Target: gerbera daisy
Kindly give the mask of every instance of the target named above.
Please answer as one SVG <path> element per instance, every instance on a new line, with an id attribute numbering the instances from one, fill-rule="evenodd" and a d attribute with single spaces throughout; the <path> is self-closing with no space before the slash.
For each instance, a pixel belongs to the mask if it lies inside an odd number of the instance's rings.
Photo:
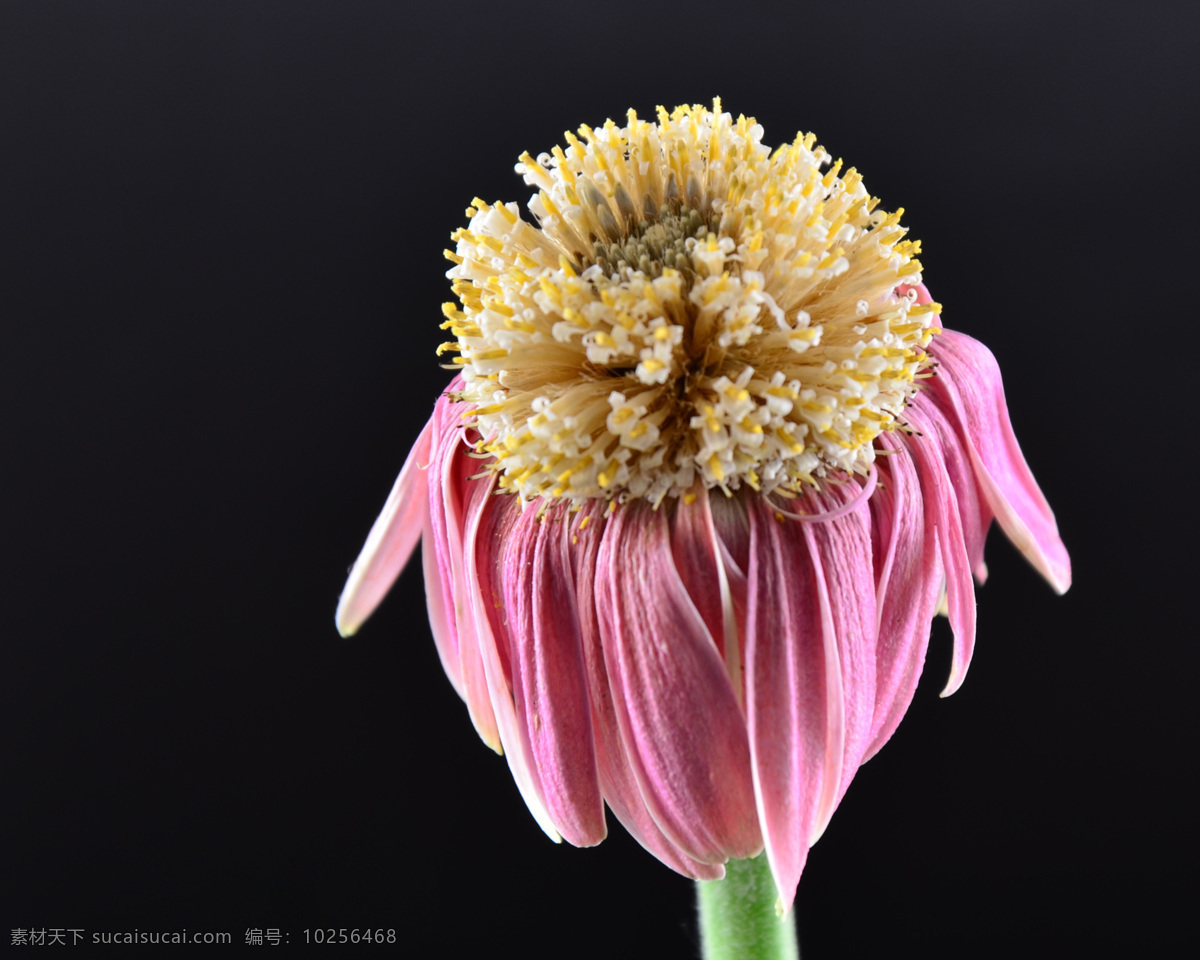
<path id="1" fill-rule="evenodd" d="M 605 803 L 643 845 L 672 868 L 694 878 L 718 878 L 726 861 L 766 851 L 783 905 L 790 906 L 805 859 L 859 766 L 890 737 L 911 700 L 939 604 L 956 635 L 949 694 L 965 677 L 976 631 L 972 576 L 984 580 L 983 542 L 992 517 L 1059 592 L 1070 585 L 1069 561 L 1053 519 L 1012 435 L 997 365 L 985 346 L 941 327 L 940 308 L 923 287 L 919 242 L 865 190 L 860 173 L 831 158 L 810 133 L 770 151 L 755 120 L 722 112 L 718 101 L 711 111 L 696 105 L 579 131 L 546 155 L 522 155 L 515 169 L 534 190 L 526 218 L 515 203 L 474 201 L 448 255 L 455 301 L 443 308 L 454 377 L 413 449 L 346 585 L 336 619 L 342 634 L 353 634 L 384 596 L 420 538 L 431 625 L 444 666 L 484 741 L 506 755 L 523 798 L 547 834 L 583 846 L 604 839 Z"/>

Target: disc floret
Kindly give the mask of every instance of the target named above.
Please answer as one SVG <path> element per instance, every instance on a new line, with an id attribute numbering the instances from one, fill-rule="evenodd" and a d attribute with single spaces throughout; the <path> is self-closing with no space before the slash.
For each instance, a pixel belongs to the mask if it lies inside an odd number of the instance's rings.
<path id="1" fill-rule="evenodd" d="M 876 436 L 899 425 L 902 410 L 929 361 L 926 351 L 940 307 L 897 292 L 920 283 L 919 242 L 906 240 L 900 214 L 881 211 L 853 168 L 845 172 L 808 133 L 770 152 L 754 119 L 722 113 L 717 100 L 712 110 L 686 105 L 647 123 L 629 111 L 626 126 L 583 127 L 549 154 L 521 157 L 516 169 L 537 192 L 527 204 L 536 225 L 521 218 L 517 204 L 472 202 L 469 226 L 456 232 L 450 277 L 460 304 L 446 304 L 446 327 L 456 338 L 438 350 L 456 352 L 466 419 L 501 488 L 528 498 L 661 500 L 681 495 L 695 485 L 794 494 L 826 477 L 870 472 Z"/>

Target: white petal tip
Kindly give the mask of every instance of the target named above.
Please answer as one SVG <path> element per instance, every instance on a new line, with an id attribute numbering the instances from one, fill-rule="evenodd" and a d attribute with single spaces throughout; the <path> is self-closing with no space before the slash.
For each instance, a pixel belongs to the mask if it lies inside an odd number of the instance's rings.
<path id="1" fill-rule="evenodd" d="M 1069 556 L 1061 542 L 1056 536 L 1053 541 L 1046 544 L 1043 550 L 1025 530 L 1019 537 L 1012 537 L 1021 552 L 1034 568 L 1050 585 L 1058 595 L 1066 594 L 1072 583 L 1072 574 Z"/>
<path id="2" fill-rule="evenodd" d="M 363 622 L 363 618 L 352 616 L 347 603 L 340 602 L 335 617 L 335 623 L 338 633 L 344 638 L 349 638 L 356 634 Z"/>
<path id="3" fill-rule="evenodd" d="M 1058 595 L 1063 595 L 1069 590 L 1072 584 L 1072 577 L 1071 570 L 1067 568 L 1056 567 L 1050 571 L 1049 582 L 1051 586 Z"/>

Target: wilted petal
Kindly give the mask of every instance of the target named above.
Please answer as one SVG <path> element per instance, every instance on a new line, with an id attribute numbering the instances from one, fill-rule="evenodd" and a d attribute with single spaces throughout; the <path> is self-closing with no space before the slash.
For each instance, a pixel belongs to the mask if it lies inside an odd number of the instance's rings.
<path id="1" fill-rule="evenodd" d="M 1060 594 L 1071 586 L 1070 559 L 1057 531 L 1054 515 L 1030 472 L 1014 434 L 1007 409 L 999 368 L 992 353 L 981 343 L 961 333 L 945 330 L 929 348 L 940 364 L 939 375 L 931 380 L 931 394 L 948 420 L 958 430 L 988 504 L 1008 537 Z"/>
<path id="2" fill-rule="evenodd" d="M 442 589 L 443 628 L 447 636 L 438 646 L 454 647 L 458 654 L 460 689 L 475 728 L 483 741 L 498 752 L 501 748 L 472 612 L 473 597 L 478 593 L 478 583 L 466 567 L 472 552 L 467 546 L 464 535 L 468 512 L 473 504 L 479 512 L 492 484 L 470 480 L 473 472 L 478 469 L 478 461 L 471 458 L 462 436 L 460 415 L 444 394 L 435 406 L 432 457 L 430 472 L 429 521 L 438 574 L 434 585 Z M 427 603 L 436 602 L 427 593 Z"/>
<path id="3" fill-rule="evenodd" d="M 575 588 L 566 541 L 570 518 L 559 510 L 540 516 L 536 509 L 527 509 L 519 516 L 507 536 L 505 592 L 512 671 L 512 693 L 530 756 L 537 770 L 547 811 L 565 839 L 577 846 L 595 845 L 605 838 L 606 828 L 596 765 L 591 714 L 576 608 Z"/>
<path id="4" fill-rule="evenodd" d="M 871 500 L 872 531 L 878 537 L 877 630 L 875 706 L 870 743 L 862 760 L 868 759 L 891 737 L 911 702 L 921 674 L 942 580 L 934 521 L 935 511 L 924 508 L 918 475 L 910 452 L 887 433 L 879 439 L 882 448 L 896 452 L 877 461 L 882 472 L 879 488 Z"/>
<path id="5" fill-rule="evenodd" d="M 671 537 L 673 557 L 682 582 L 715 641 L 724 660 L 736 696 L 742 701 L 741 644 L 739 638 L 739 622 L 744 622 L 744 575 L 737 569 L 717 536 L 708 491 L 701 490 L 679 500 L 671 525 Z M 734 595 L 740 585 L 740 598 Z"/>
<path id="6" fill-rule="evenodd" d="M 857 497 L 859 487 L 855 482 L 830 487 L 814 501 L 828 511 L 857 502 L 855 508 L 832 522 L 800 522 L 819 579 L 823 579 L 838 651 L 844 709 L 844 752 L 842 773 L 835 802 L 841 798 L 858 768 L 869 744 L 875 706 L 877 612 L 868 502 Z M 818 828 L 822 833 L 832 812 L 830 808 Z"/>
<path id="7" fill-rule="evenodd" d="M 914 455 L 920 479 L 925 511 L 932 511 L 940 558 L 946 581 L 946 598 L 949 619 L 954 635 L 954 646 L 950 676 L 941 696 L 952 695 L 962 684 L 973 653 L 976 629 L 976 611 L 973 581 L 954 487 L 947 472 L 938 428 L 932 420 L 940 415 L 932 405 L 924 402 L 920 393 L 906 412 L 907 419 L 919 435 L 908 439 L 905 445 Z"/>
<path id="8" fill-rule="evenodd" d="M 749 567 L 750 545 L 749 522 L 743 502 L 737 498 L 729 498 L 710 491 L 709 500 L 709 507 L 717 537 L 727 566 L 735 571 L 734 578 L 740 577 L 744 583 L 745 573 Z"/>
<path id="9" fill-rule="evenodd" d="M 730 498 L 710 491 L 707 506 L 713 526 L 720 560 L 722 603 L 726 634 L 726 663 L 735 691 L 744 707 L 744 693 L 745 683 L 743 675 L 744 646 L 748 620 L 748 585 L 746 571 L 749 565 L 749 523 L 744 502 L 739 498 Z"/>
<path id="10" fill-rule="evenodd" d="M 530 755 L 512 696 L 511 647 L 504 607 L 504 562 L 507 542 L 520 516 L 520 503 L 516 498 L 492 496 L 494 478 L 478 482 L 485 492 L 474 499 L 465 536 L 467 574 L 476 588 L 470 597 L 473 635 L 476 640 L 491 710 L 495 718 L 498 739 L 520 793 L 538 824 L 553 841 L 559 842 L 561 837 L 546 807 L 537 768 Z"/>
<path id="11" fill-rule="evenodd" d="M 828 596 L 798 521 L 785 528 L 766 502 L 751 501 L 748 506 L 750 525 L 749 613 L 746 642 L 747 718 L 752 755 L 756 802 L 766 850 L 782 901 L 790 906 L 814 833 L 834 804 L 841 775 L 844 747 L 844 718 L 840 664 Z"/>
<path id="12" fill-rule="evenodd" d="M 725 631 L 724 614 L 722 609 L 719 565 L 716 553 L 715 536 L 707 504 L 708 496 L 705 490 L 702 495 L 693 495 L 688 499 L 681 499 L 670 524 L 672 552 L 677 572 L 688 594 L 718 647 L 724 656 Z"/>
<path id="13" fill-rule="evenodd" d="M 431 629 L 442 666 L 457 693 L 465 699 L 456 627 L 450 620 L 454 611 L 448 610 L 445 598 L 450 595 L 446 582 L 450 570 L 442 568 L 436 552 L 431 516 L 427 512 L 424 518 L 421 546 L 422 550 L 422 567 L 425 586 L 427 610 Z"/>
<path id="14" fill-rule="evenodd" d="M 724 877 L 723 865 L 702 863 L 689 857 L 663 834 L 646 807 L 625 751 L 614 707 L 602 645 L 594 595 L 597 587 L 596 564 L 605 521 L 603 505 L 591 502 L 581 509 L 571 529 L 572 570 L 576 579 L 579 620 L 596 741 L 596 759 L 602 793 L 613 813 L 640 844 L 669 867 L 693 879 L 713 880 Z"/>
<path id="15" fill-rule="evenodd" d="M 342 636 L 352 636 L 380 603 L 406 564 L 421 534 L 428 509 L 428 490 L 425 471 L 429 464 L 432 429 L 431 421 L 424 428 L 410 451 L 380 515 L 376 520 L 352 569 L 339 601 L 335 622 Z"/>
<path id="16" fill-rule="evenodd" d="M 691 858 L 712 864 L 753 855 L 762 847 L 755 810 L 745 723 L 717 647 L 681 581 L 672 557 L 666 517 L 643 503 L 628 503 L 608 521 L 598 557 L 597 609 L 606 666 L 624 747 L 647 807 L 663 832 Z"/>
<path id="17" fill-rule="evenodd" d="M 932 394 L 921 394 L 912 402 L 929 416 L 930 424 L 936 432 L 947 477 L 954 492 L 969 565 L 980 585 L 987 579 L 987 569 L 984 560 L 984 545 L 993 514 L 977 483 L 976 475 L 960 435 L 956 433 L 939 410 L 935 415 L 931 410 Z"/>

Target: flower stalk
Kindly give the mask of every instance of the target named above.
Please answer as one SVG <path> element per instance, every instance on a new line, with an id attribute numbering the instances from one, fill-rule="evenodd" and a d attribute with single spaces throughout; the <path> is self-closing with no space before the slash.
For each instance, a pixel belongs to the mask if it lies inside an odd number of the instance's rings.
<path id="1" fill-rule="evenodd" d="M 767 858 L 764 854 L 752 859 L 729 861 L 726 866 L 726 877 L 721 880 L 697 882 L 697 902 L 704 960 L 800 960 L 793 909 L 780 917 L 781 903 Z"/>

